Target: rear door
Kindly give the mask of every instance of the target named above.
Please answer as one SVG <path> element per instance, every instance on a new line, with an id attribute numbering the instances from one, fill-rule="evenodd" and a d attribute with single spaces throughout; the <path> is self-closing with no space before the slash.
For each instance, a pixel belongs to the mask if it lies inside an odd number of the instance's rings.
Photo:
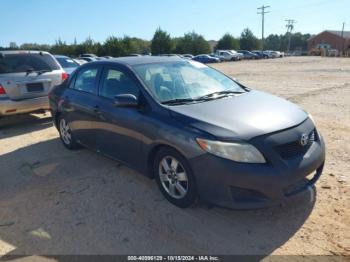
<path id="1" fill-rule="evenodd" d="M 55 86 L 61 84 L 63 70 L 54 58 L 49 54 L 45 52 L 38 52 L 34 53 L 26 52 L 18 52 L 14 53 L 6 53 L 0 56 L 0 83 L 4 88 L 8 97 L 13 100 L 20 100 L 38 97 L 47 96 L 50 90 Z"/>
<path id="2" fill-rule="evenodd" d="M 73 80 L 71 80 L 70 85 L 64 92 L 62 105 L 65 119 L 67 120 L 74 135 L 76 140 L 86 146 L 92 149 L 96 149 L 96 132 L 93 128 L 93 123 L 97 121 L 96 106 L 98 97 L 97 96 L 98 85 L 102 67 L 99 65 L 91 65 L 89 66 L 85 66 L 78 71 Z"/>

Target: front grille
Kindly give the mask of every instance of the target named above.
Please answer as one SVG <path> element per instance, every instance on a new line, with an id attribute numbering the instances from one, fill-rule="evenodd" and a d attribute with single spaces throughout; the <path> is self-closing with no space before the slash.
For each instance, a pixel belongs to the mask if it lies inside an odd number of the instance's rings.
<path id="1" fill-rule="evenodd" d="M 313 131 L 308 134 L 308 140 L 307 144 L 303 146 L 300 142 L 299 140 L 288 143 L 281 145 L 275 147 L 276 151 L 279 153 L 282 158 L 287 159 L 302 156 L 307 152 L 315 141 L 318 141 L 318 138 L 317 133 L 315 128 Z"/>

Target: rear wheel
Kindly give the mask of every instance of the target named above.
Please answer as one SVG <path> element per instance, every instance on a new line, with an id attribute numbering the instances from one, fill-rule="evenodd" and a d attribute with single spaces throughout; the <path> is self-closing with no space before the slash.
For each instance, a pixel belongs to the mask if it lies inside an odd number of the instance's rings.
<path id="1" fill-rule="evenodd" d="M 166 199 L 173 204 L 179 207 L 184 208 L 191 206 L 195 202 L 197 198 L 196 187 L 194 177 L 187 161 L 183 156 L 176 151 L 170 148 L 162 148 L 157 154 L 155 158 L 154 165 L 154 172 L 157 184 L 160 190 Z"/>
<path id="2" fill-rule="evenodd" d="M 71 150 L 80 148 L 80 146 L 76 141 L 74 138 L 73 134 L 67 121 L 62 117 L 60 117 L 58 123 L 58 127 L 61 141 L 65 147 Z"/>

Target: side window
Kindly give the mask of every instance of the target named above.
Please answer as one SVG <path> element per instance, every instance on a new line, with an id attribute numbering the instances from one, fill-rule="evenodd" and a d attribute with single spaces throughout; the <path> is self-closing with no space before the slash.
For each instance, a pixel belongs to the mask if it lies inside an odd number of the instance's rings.
<path id="1" fill-rule="evenodd" d="M 104 74 L 102 88 L 101 86 L 100 95 L 101 96 L 108 98 L 113 98 L 118 95 L 125 94 L 132 94 L 136 96 L 137 98 L 139 95 L 139 89 L 137 85 L 133 79 L 131 79 L 131 77 L 125 73 L 117 69 L 107 69 Z"/>
<path id="2" fill-rule="evenodd" d="M 73 89 L 75 89 L 81 91 L 90 93 L 94 93 L 96 82 L 97 84 L 97 80 L 98 68 L 87 68 L 81 70 L 76 77 L 75 83 L 73 87 Z"/>

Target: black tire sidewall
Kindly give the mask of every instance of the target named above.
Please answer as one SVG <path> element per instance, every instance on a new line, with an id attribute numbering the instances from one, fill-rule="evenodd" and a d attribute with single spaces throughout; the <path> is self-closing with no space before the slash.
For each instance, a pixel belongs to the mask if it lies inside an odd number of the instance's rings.
<path id="1" fill-rule="evenodd" d="M 164 197 L 171 203 L 181 208 L 185 208 L 193 205 L 196 201 L 197 197 L 197 193 L 195 179 L 192 171 L 187 159 L 175 150 L 171 148 L 164 147 L 159 150 L 155 157 L 153 168 L 154 176 L 158 186 Z M 188 181 L 188 189 L 187 193 L 184 198 L 176 199 L 170 196 L 165 190 L 160 180 L 159 173 L 159 164 L 162 159 L 167 156 L 171 156 L 177 159 L 181 164 L 185 170 L 187 175 Z"/>

